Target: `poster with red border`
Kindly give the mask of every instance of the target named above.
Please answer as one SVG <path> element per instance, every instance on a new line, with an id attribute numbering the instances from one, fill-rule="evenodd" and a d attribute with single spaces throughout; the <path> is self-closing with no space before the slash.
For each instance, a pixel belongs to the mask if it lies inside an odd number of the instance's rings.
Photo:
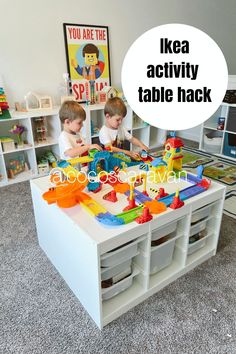
<path id="1" fill-rule="evenodd" d="M 64 34 L 66 54 L 68 72 L 71 80 L 71 92 L 75 97 L 78 102 L 85 102 L 92 99 L 94 94 L 99 91 L 101 91 L 104 86 L 111 86 L 110 69 L 109 47 L 108 26 L 83 25 L 63 23 L 64 30 Z"/>

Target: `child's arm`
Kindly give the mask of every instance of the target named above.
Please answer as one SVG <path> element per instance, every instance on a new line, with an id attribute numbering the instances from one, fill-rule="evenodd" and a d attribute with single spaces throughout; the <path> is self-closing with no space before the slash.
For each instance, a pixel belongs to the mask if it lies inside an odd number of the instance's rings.
<path id="1" fill-rule="evenodd" d="M 64 154 L 69 157 L 72 158 L 79 156 L 91 149 L 96 149 L 100 151 L 102 151 L 102 149 L 99 145 L 95 144 L 88 144 L 74 148 L 66 149 L 68 150 L 64 151 Z"/>
<path id="2" fill-rule="evenodd" d="M 116 147 L 112 147 L 112 152 L 121 152 L 125 154 L 133 159 L 137 160 L 140 159 L 140 154 L 137 152 L 127 150 L 118 148 Z"/>
<path id="3" fill-rule="evenodd" d="M 138 146 L 139 147 L 143 150 L 148 151 L 149 149 L 148 147 L 141 142 L 138 138 L 132 137 L 130 140 L 130 142 L 134 145 Z"/>

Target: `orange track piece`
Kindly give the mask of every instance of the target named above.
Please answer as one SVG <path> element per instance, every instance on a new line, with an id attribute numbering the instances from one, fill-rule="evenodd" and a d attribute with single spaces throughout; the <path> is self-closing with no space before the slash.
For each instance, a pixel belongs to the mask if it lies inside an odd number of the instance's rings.
<path id="1" fill-rule="evenodd" d="M 124 194 L 126 192 L 130 190 L 130 187 L 128 183 L 121 183 L 117 184 L 113 186 L 114 190 L 118 193 Z"/>
<path id="2" fill-rule="evenodd" d="M 163 212 L 166 211 L 167 207 L 166 206 L 163 202 L 159 202 L 156 200 L 151 200 L 153 201 L 148 201 L 143 204 L 147 207 L 148 207 L 151 214 L 158 214 Z"/>
<path id="3" fill-rule="evenodd" d="M 47 201 L 49 203 L 47 204 L 57 203 L 59 207 L 66 208 L 72 207 L 73 206 L 77 204 L 79 200 L 78 196 L 81 191 L 86 187 L 87 183 L 87 181 L 83 182 L 83 183 L 76 181 L 74 183 L 70 183 L 67 181 L 63 182 L 65 183 L 61 183 L 56 186 L 57 187 L 51 188 L 48 191 L 43 194 L 43 199 Z"/>

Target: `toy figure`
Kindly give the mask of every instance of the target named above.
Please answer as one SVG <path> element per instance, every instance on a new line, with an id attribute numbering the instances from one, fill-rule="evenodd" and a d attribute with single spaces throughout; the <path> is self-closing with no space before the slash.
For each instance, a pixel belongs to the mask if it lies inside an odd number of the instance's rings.
<path id="1" fill-rule="evenodd" d="M 77 63 L 75 59 L 72 59 L 71 64 L 75 69 L 78 73 L 79 75 L 83 76 L 83 78 L 89 81 L 90 87 L 90 103 L 93 104 L 95 103 L 95 80 L 101 76 L 104 69 L 104 62 L 98 60 L 99 56 L 99 51 L 98 47 L 93 44 L 89 43 L 84 46 L 82 54 L 84 58 L 85 65 L 81 66 Z"/>

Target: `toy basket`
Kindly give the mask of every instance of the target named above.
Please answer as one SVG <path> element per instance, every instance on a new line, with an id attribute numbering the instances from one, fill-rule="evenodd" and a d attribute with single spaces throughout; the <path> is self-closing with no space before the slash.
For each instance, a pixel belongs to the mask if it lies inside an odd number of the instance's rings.
<path id="1" fill-rule="evenodd" d="M 211 131 L 213 132 L 206 133 L 204 136 L 204 150 L 208 151 L 206 152 L 216 153 L 220 153 L 221 149 L 222 141 L 223 137 L 221 132 L 217 131 Z"/>

